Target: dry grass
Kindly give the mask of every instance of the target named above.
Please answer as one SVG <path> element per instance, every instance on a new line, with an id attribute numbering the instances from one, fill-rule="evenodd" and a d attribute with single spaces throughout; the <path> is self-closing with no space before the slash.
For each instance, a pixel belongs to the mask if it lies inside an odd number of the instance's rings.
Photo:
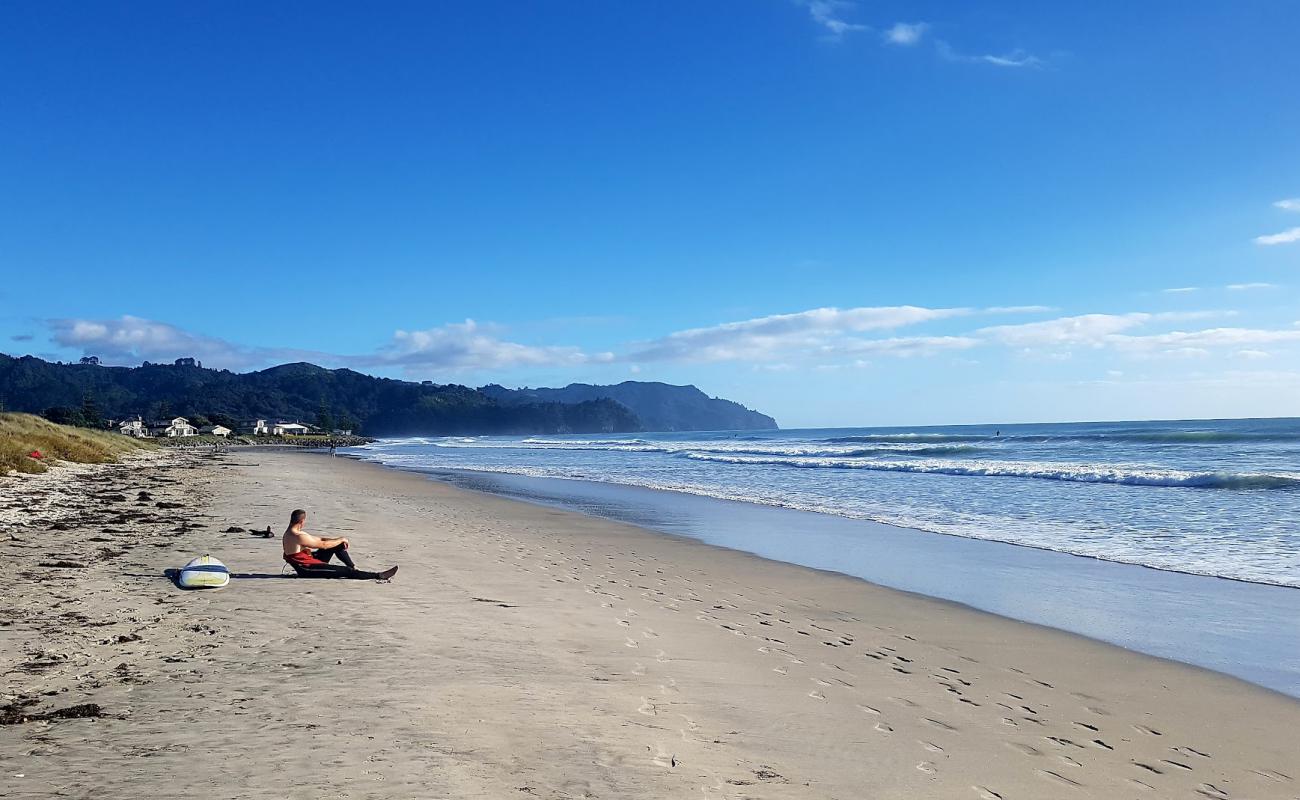
<path id="1" fill-rule="evenodd" d="M 58 461 L 85 463 L 102 463 L 114 461 L 125 454 L 151 448 L 152 444 L 133 439 L 113 432 L 92 430 L 55 424 L 34 415 L 15 413 L 0 413 L 0 476 L 12 472 L 37 473 L 46 471 L 48 464 Z M 40 460 L 31 458 L 28 454 L 35 450 L 43 454 Z"/>

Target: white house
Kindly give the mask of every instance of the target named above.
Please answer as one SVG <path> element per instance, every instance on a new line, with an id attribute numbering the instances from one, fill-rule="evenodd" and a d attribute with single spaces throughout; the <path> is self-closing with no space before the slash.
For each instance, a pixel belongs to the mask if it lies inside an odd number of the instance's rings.
<path id="1" fill-rule="evenodd" d="M 179 417 L 166 421 L 159 421 L 149 424 L 150 435 L 172 437 L 185 437 L 197 435 L 197 431 L 185 417 Z"/>
<path id="2" fill-rule="evenodd" d="M 207 435 L 212 435 L 222 437 L 228 437 L 233 431 L 225 426 L 219 425 L 209 425 L 199 429 L 200 433 Z"/>
<path id="3" fill-rule="evenodd" d="M 247 431 L 253 435 L 270 435 L 270 430 L 267 419 L 258 419 L 250 423 L 245 424 Z"/>
<path id="4" fill-rule="evenodd" d="M 301 435 L 313 432 L 314 428 L 308 425 L 296 422 L 286 422 L 282 421 L 274 424 L 271 428 L 272 435 L 282 436 L 285 435 Z"/>
<path id="5" fill-rule="evenodd" d="M 140 417 L 133 420 L 124 420 L 118 424 L 118 430 L 120 434 L 139 438 L 144 438 L 149 435 L 147 428 Z"/>

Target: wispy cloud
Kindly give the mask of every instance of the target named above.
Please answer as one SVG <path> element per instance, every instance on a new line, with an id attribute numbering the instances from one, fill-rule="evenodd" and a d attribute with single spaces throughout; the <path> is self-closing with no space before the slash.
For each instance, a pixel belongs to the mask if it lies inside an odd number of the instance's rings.
<path id="1" fill-rule="evenodd" d="M 1173 331 L 1147 334 L 1135 333 L 1135 329 L 1160 321 L 1186 321 L 1223 315 L 1231 312 L 1200 311 L 1163 313 L 1090 314 L 1017 325 L 995 326 L 979 330 L 975 334 L 1005 345 L 1021 348 L 1027 352 L 1046 351 L 1058 353 L 1073 347 L 1097 349 L 1111 348 L 1135 355 L 1157 355 L 1187 357 L 1203 357 L 1215 350 L 1232 349 L 1254 349 L 1263 345 L 1300 342 L 1300 330 L 1221 327 L 1190 331 Z"/>
<path id="2" fill-rule="evenodd" d="M 1161 289 L 1162 293 L 1171 294 L 1176 294 L 1191 293 L 1199 291 L 1201 287 L 1177 287 L 1173 288 Z"/>
<path id="3" fill-rule="evenodd" d="M 819 351 L 823 353 L 835 345 L 835 337 L 875 330 L 888 330 L 929 321 L 968 314 L 971 310 L 960 308 L 927 308 L 915 306 L 889 306 L 891 307 L 821 308 L 795 313 L 774 315 L 676 332 L 634 347 L 629 358 L 638 361 L 692 361 L 769 360 L 792 351 Z"/>
<path id="4" fill-rule="evenodd" d="M 1250 282 L 1246 283 L 1229 284 L 1225 288 L 1231 291 L 1238 291 L 1257 290 L 1278 288 L 1276 284 L 1264 282 Z"/>
<path id="5" fill-rule="evenodd" d="M 928 24 L 923 22 L 909 23 L 898 22 L 884 32 L 883 37 L 887 43 L 902 46 L 912 46 L 920 43 L 929 28 Z"/>
<path id="6" fill-rule="evenodd" d="M 1267 246 L 1292 243 L 1300 241 L 1300 227 L 1294 227 L 1285 231 L 1274 234 L 1258 236 L 1253 239 L 1256 244 Z"/>
<path id="7" fill-rule="evenodd" d="M 108 320 L 63 319 L 48 321 L 52 339 L 60 346 L 79 350 L 85 355 L 97 355 L 111 363 L 132 364 L 147 360 L 169 362 L 179 357 L 195 357 L 209 367 L 235 369 L 255 369 L 289 361 L 307 360 L 324 366 L 369 368 L 396 367 L 412 374 L 428 374 L 439 371 L 475 371 L 544 366 L 569 367 L 612 360 L 612 354 L 588 354 L 575 347 L 529 345 L 505 340 L 501 328 L 469 320 L 423 330 L 397 330 L 388 344 L 368 354 L 341 354 L 297 349 L 242 345 L 217 337 L 187 331 L 171 324 L 128 315 Z"/>
<path id="8" fill-rule="evenodd" d="M 613 360 L 612 354 L 587 354 L 577 347 L 528 345 L 504 340 L 499 327 L 467 320 L 430 329 L 411 331 L 399 330 L 395 332 L 392 342 L 374 355 L 351 357 L 351 362 L 372 366 L 401 366 L 409 369 L 470 371 L 524 367 L 570 367 Z"/>
<path id="9" fill-rule="evenodd" d="M 1287 230 L 1274 234 L 1257 236 L 1253 240 L 1257 245 L 1270 246 L 1294 243 L 1300 240 L 1300 227 L 1293 227 Z M 1300 212 L 1300 198 L 1290 198 L 1274 201 L 1273 206 L 1284 211 L 1293 212 Z"/>
<path id="10" fill-rule="evenodd" d="M 828 32 L 828 38 L 839 40 L 847 33 L 870 30 L 869 26 L 862 24 L 850 22 L 845 19 L 845 14 L 854 10 L 857 5 L 847 0 L 796 0 L 801 5 L 806 7 L 812 20 Z"/>
<path id="11" fill-rule="evenodd" d="M 929 355 L 948 350 L 964 349 L 977 345 L 979 340 L 964 336 L 927 336 L 878 339 L 862 337 L 863 333 L 891 330 L 934 321 L 980 314 L 1008 314 L 1039 313 L 1052 310 L 1043 306 L 1007 306 L 982 309 L 964 308 L 931 308 L 916 306 L 884 306 L 843 309 L 821 308 L 794 313 L 774 315 L 675 332 L 663 337 L 631 346 L 626 358 L 633 361 L 710 362 L 733 361 L 787 361 L 794 357 L 822 361 L 867 354 L 903 356 Z"/>
<path id="12" fill-rule="evenodd" d="M 194 357 L 213 367 L 239 369 L 263 366 L 277 362 L 327 357 L 327 354 L 283 348 L 271 348 L 239 345 L 220 338 L 190 332 L 168 323 L 127 315 L 118 318 L 103 320 L 71 319 L 55 319 L 47 322 L 54 342 L 63 347 L 78 349 L 88 355 L 97 355 L 108 361 L 133 363 L 144 360 L 170 361 L 179 357 Z"/>
<path id="13" fill-rule="evenodd" d="M 961 53 L 945 40 L 940 39 L 935 41 L 936 51 L 945 59 L 956 62 L 973 63 L 979 63 L 1008 68 L 1038 68 L 1044 66 L 1044 60 L 1020 48 L 1001 54 L 988 53 L 984 54 Z"/>
<path id="14" fill-rule="evenodd" d="M 1074 346 L 1101 347 L 1108 337 L 1141 325 L 1151 319 L 1152 314 L 1136 312 L 1121 315 L 1109 314 L 1086 314 L 1024 324 L 992 326 L 981 329 L 975 333 L 1006 345 L 1024 348 Z"/>

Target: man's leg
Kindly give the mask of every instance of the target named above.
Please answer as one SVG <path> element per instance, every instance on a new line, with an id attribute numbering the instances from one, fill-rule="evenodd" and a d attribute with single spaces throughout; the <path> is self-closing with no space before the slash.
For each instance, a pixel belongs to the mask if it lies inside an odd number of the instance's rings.
<path id="1" fill-rule="evenodd" d="M 303 578 L 324 579 L 350 579 L 373 580 L 381 578 L 380 574 L 356 569 L 348 566 L 321 563 L 323 564 L 303 565 L 294 564 L 293 566 L 298 576 Z"/>
<path id="2" fill-rule="evenodd" d="M 328 563 L 332 557 L 337 555 L 340 561 L 346 566 L 355 568 L 355 564 L 348 553 L 347 548 L 340 544 L 332 548 L 325 548 L 319 549 L 313 552 L 313 557 L 321 561 Z"/>

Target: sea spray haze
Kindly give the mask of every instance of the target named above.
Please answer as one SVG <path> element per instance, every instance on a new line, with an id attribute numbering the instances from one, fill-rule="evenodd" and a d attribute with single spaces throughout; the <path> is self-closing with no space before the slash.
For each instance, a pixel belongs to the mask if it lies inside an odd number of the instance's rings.
<path id="1" fill-rule="evenodd" d="M 996 540 L 1157 568 L 1300 587 L 1300 419 L 1250 420 L 832 429 L 598 436 L 417 438 L 381 441 L 360 451 L 364 458 L 407 469 L 485 471 L 623 483 L 867 519 L 958 536 Z"/>

